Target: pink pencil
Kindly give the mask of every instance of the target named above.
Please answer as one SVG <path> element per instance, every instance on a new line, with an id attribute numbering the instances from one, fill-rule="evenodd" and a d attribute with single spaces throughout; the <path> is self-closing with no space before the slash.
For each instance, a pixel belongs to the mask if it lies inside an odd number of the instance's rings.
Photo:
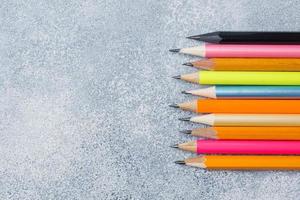
<path id="1" fill-rule="evenodd" d="M 215 57 L 213 58 L 222 57 L 261 57 L 272 58 L 276 57 L 287 58 L 300 58 L 300 45 L 250 45 L 228 44 L 214 44 L 204 43 L 199 46 L 187 48 L 177 49 L 171 49 L 170 52 L 177 52 L 185 54 L 193 55 L 198 56 L 210 58 Z"/>
<path id="2" fill-rule="evenodd" d="M 286 154 L 300 154 L 300 141 L 273 141 L 251 140 L 197 140 L 190 142 L 184 143 L 173 146 L 184 150 L 194 152 L 198 154 Z"/>

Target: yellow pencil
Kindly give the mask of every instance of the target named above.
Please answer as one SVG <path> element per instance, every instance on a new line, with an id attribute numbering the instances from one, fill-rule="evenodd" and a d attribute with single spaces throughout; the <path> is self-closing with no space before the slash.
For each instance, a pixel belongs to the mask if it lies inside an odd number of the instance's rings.
<path id="1" fill-rule="evenodd" d="M 199 72 L 188 74 L 176 76 L 172 78 L 184 80 L 189 82 L 201 84 L 216 85 L 300 85 L 300 72 L 272 72 L 250 71 L 199 71 Z"/>

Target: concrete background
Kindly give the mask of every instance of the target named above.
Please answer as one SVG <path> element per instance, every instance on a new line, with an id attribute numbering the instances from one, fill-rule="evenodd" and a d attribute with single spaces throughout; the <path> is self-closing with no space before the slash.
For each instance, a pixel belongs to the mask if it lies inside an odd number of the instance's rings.
<path id="1" fill-rule="evenodd" d="M 168 107 L 170 103 L 183 101 L 193 98 L 179 94 L 181 90 L 198 87 L 169 78 L 174 75 L 193 71 L 193 69 L 179 65 L 194 58 L 168 52 L 169 48 L 195 45 L 197 42 L 186 40 L 185 36 L 219 30 L 267 30 L 300 31 L 300 1 L 268 0 L 191 0 L 183 1 L 163 0 L 157 1 L 145 0 L 69 1 L 50 0 L 46 1 L 32 0 L 2 0 L 0 7 L 0 199 L 205 199 L 209 200 L 218 199 L 255 199 L 266 200 L 299 199 L 300 174 L 296 172 L 233 172 L 225 171 L 211 172 L 193 168 L 175 165 L 172 161 L 192 156 L 192 154 L 169 148 L 172 144 L 193 139 L 177 132 L 181 129 L 191 128 L 191 124 L 180 122 L 176 118 L 191 115 Z"/>

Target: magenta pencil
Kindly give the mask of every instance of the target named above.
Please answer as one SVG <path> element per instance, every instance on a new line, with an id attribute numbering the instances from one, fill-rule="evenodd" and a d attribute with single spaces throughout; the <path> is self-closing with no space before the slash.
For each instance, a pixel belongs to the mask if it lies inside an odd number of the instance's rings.
<path id="1" fill-rule="evenodd" d="M 197 140 L 190 142 L 184 143 L 173 146 L 184 150 L 194 152 L 198 154 L 267 154 L 265 155 L 280 154 L 284 155 L 291 154 L 300 154 L 300 141 L 275 141 L 271 140 L 267 141 L 259 140 Z"/>
<path id="2" fill-rule="evenodd" d="M 200 45 L 195 47 L 176 49 L 171 49 L 170 52 L 177 52 L 185 54 L 193 55 L 198 56 L 210 58 L 227 57 L 255 57 L 274 58 L 278 57 L 285 58 L 300 58 L 300 45 L 248 45 L 242 44 L 244 45 L 232 44 L 214 44 L 204 43 Z"/>

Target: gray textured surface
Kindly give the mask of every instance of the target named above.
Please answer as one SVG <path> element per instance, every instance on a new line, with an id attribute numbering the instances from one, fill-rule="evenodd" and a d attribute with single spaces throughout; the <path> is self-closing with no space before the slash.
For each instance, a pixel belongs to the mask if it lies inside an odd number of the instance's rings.
<path id="1" fill-rule="evenodd" d="M 182 101 L 192 98 L 179 94 L 181 90 L 196 87 L 170 78 L 170 76 L 194 70 L 179 65 L 191 58 L 169 53 L 169 48 L 193 45 L 198 43 L 184 39 L 185 36 L 217 30 L 282 30 L 299 31 L 300 15 L 299 9 L 300 1 L 242 0 L 202 0 L 174 1 L 170 0 L 152 1 L 137 0 L 75 1 L 2 0 L 0 6 L 0 187 L 0 199 L 210 199 L 259 199 L 266 200 L 299 199 L 300 174 L 296 172 L 209 172 L 173 164 L 174 160 L 192 156 L 191 154 L 168 148 L 172 144 L 192 139 L 178 133 L 178 130 L 190 127 L 192 125 L 177 121 L 178 117 L 191 115 L 166 107 L 169 103 Z"/>

